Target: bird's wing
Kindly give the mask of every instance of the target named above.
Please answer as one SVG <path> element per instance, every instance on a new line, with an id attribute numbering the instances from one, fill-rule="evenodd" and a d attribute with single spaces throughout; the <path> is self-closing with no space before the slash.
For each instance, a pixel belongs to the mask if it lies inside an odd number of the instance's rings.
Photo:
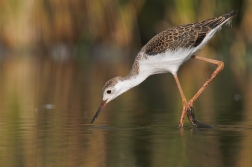
<path id="1" fill-rule="evenodd" d="M 189 48 L 198 46 L 203 40 L 205 38 L 206 34 L 219 25 L 224 22 L 228 20 L 236 15 L 236 14 L 235 10 L 231 12 L 226 14 L 219 17 L 217 17 L 203 21 L 192 24 L 181 25 L 181 26 L 170 28 L 160 33 L 155 36 L 145 45 L 144 49 L 145 53 L 149 55 L 153 55 L 164 52 L 168 49 L 171 50 L 175 50 L 179 48 Z"/>

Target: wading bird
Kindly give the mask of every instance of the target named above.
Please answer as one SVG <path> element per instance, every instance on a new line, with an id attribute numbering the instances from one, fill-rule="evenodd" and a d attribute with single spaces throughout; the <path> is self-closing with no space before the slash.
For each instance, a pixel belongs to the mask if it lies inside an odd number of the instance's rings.
<path id="1" fill-rule="evenodd" d="M 128 90 L 138 85 L 146 79 L 150 75 L 170 72 L 174 77 L 182 99 L 182 109 L 178 127 L 182 128 L 184 123 L 184 118 L 186 114 L 191 122 L 195 127 L 210 127 L 199 122 L 195 117 L 193 108 L 193 104 L 198 97 L 217 74 L 223 69 L 224 65 L 221 61 L 195 56 L 195 53 L 205 46 L 207 43 L 220 28 L 225 24 L 231 24 L 232 18 L 236 15 L 236 11 L 232 11 L 219 17 L 218 17 L 195 23 L 188 24 L 170 28 L 154 36 L 139 52 L 136 57 L 131 70 L 126 77 L 116 77 L 107 81 L 102 90 L 103 94 L 103 100 L 91 122 L 93 123 L 107 103 L 109 102 Z M 216 69 L 209 78 L 192 98 L 187 102 L 179 81 L 177 74 L 179 67 L 190 58 L 218 65 Z"/>

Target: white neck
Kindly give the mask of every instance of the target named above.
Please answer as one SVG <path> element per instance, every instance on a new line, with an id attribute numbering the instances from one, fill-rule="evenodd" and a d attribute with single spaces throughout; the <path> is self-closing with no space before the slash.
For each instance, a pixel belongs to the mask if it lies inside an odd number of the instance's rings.
<path id="1" fill-rule="evenodd" d="M 121 94 L 134 87 L 138 85 L 144 81 L 148 76 L 138 75 L 130 77 L 128 76 L 124 77 L 124 78 L 120 83 L 118 86 L 121 88 L 120 94 L 121 92 Z"/>

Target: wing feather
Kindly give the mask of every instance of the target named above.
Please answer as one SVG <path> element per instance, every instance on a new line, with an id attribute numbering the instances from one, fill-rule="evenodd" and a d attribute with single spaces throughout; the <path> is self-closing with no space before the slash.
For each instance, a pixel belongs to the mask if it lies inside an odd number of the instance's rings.
<path id="1" fill-rule="evenodd" d="M 153 55 L 164 52 L 168 49 L 171 50 L 175 50 L 179 48 L 186 48 L 197 47 L 203 41 L 207 34 L 209 32 L 216 27 L 225 21 L 235 16 L 237 12 L 233 11 L 224 15 L 203 21 L 191 24 L 182 25 L 177 27 L 170 28 L 160 33 L 155 36 L 144 46 L 145 52 L 145 53 L 149 55 Z"/>

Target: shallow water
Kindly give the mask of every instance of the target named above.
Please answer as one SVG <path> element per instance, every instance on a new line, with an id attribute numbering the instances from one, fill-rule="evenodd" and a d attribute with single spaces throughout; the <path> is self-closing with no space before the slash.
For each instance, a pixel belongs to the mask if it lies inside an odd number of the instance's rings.
<path id="1" fill-rule="evenodd" d="M 27 58 L 9 58 L 1 62 L 0 113 L 0 166 L 100 166 L 135 166 L 139 167 L 176 166 L 238 166 L 252 166 L 252 123 L 251 90 L 243 88 L 250 84 L 251 78 L 240 86 L 235 82 L 235 78 L 228 69 L 223 71 L 222 76 L 215 80 L 198 100 L 195 104 L 196 117 L 202 122 L 214 126 L 210 129 L 194 129 L 187 119 L 184 129 L 177 129 L 181 106 L 181 100 L 173 78 L 169 75 L 152 76 L 142 84 L 109 103 L 94 123 L 89 124 L 101 100 L 101 89 L 105 81 L 113 75 L 108 72 L 102 71 L 105 67 L 92 64 L 88 67 L 78 62 L 59 63 L 49 59 L 37 59 L 29 57 Z M 183 71 L 187 71 L 187 67 L 183 67 L 180 77 L 186 96 L 192 96 L 204 80 L 196 81 L 200 75 L 188 77 Z M 208 70 L 206 78 L 211 74 Z M 230 79 L 227 85 L 227 78 Z"/>

